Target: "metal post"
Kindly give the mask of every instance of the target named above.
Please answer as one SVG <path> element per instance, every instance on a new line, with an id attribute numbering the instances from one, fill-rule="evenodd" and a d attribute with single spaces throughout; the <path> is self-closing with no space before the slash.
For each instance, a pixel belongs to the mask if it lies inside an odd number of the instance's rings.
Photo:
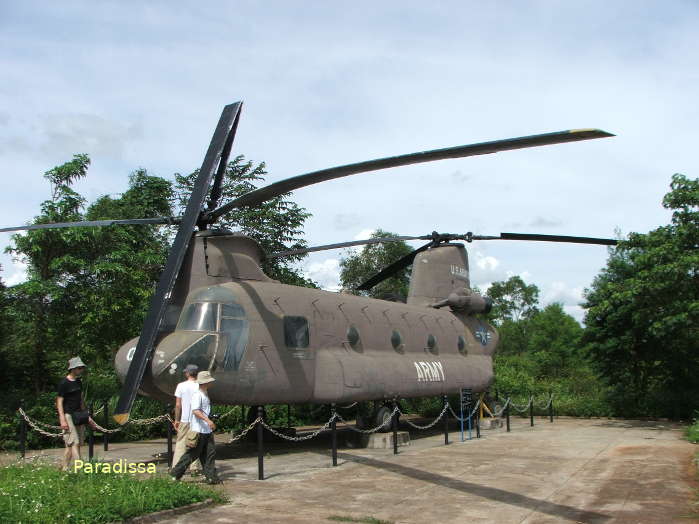
<path id="1" fill-rule="evenodd" d="M 92 460 L 94 456 L 94 431 L 88 423 L 88 454 L 89 460 Z M 93 411 L 93 402 L 91 401 L 88 408 L 88 413 L 90 417 L 92 417 Z"/>
<path id="2" fill-rule="evenodd" d="M 20 456 L 24 460 L 26 452 L 27 430 L 27 424 L 23 416 L 20 415 L 19 428 L 18 434 L 19 440 Z M 20 403 L 20 408 L 23 410 L 24 402 L 23 399 Z"/>
<path id="3" fill-rule="evenodd" d="M 337 442 L 336 421 L 335 417 L 336 413 L 336 404 L 333 403 L 331 406 L 331 415 L 333 418 L 331 424 L 332 449 L 332 465 L 337 467 Z"/>
<path id="4" fill-rule="evenodd" d="M 395 412 L 392 417 L 393 443 L 393 449 L 394 455 L 398 453 L 398 416 L 399 418 L 398 412 Z M 397 407 L 397 402 L 394 400 L 392 404 L 392 409 L 395 411 Z"/>
<path id="5" fill-rule="evenodd" d="M 481 409 L 478 409 L 476 415 L 476 436 L 477 438 L 481 438 L 480 419 L 481 419 L 480 410 Z M 482 407 L 482 402 L 481 405 Z"/>
<path id="6" fill-rule="evenodd" d="M 103 405 L 104 419 L 103 424 L 104 422 L 104 427 L 106 430 L 109 419 L 108 416 L 108 400 L 105 400 Z M 109 442 L 108 441 L 108 435 L 107 433 L 103 433 L 103 445 L 104 451 L 108 451 Z"/>
<path id="7" fill-rule="evenodd" d="M 534 405 L 533 400 L 533 396 L 530 396 L 530 426 L 534 427 L 534 418 L 533 411 Z"/>
<path id="8" fill-rule="evenodd" d="M 549 404 L 549 415 L 550 423 L 553 423 L 553 408 L 552 397 L 552 393 L 550 393 Z"/>
<path id="9" fill-rule="evenodd" d="M 263 434 L 263 427 L 260 421 L 258 421 L 257 426 L 258 455 L 258 480 L 264 480 L 264 457 Z M 258 405 L 257 411 L 259 420 L 263 418 L 263 407 Z"/>
<path id="10" fill-rule="evenodd" d="M 505 409 L 506 419 L 506 431 L 510 433 L 510 404 L 508 401 L 508 403 Z M 508 400 L 509 401 L 509 397 Z"/>
<path id="11" fill-rule="evenodd" d="M 290 417 L 291 419 L 291 408 L 290 404 L 287 404 L 287 428 L 291 428 Z"/>
<path id="12" fill-rule="evenodd" d="M 444 418 L 444 441 L 445 445 L 449 445 L 449 418 L 448 411 L 446 408 L 448 402 L 447 395 L 443 395 Z"/>
<path id="13" fill-rule="evenodd" d="M 173 466 L 173 429 L 172 422 L 168 419 L 166 419 L 167 439 L 167 463 L 169 469 Z M 172 406 L 168 404 L 166 409 L 168 414 L 171 412 L 171 408 Z"/>

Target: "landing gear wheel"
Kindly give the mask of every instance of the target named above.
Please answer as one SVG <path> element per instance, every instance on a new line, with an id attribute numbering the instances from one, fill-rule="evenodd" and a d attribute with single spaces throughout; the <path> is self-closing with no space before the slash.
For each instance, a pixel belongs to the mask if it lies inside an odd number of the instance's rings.
<path id="1" fill-rule="evenodd" d="M 391 430 L 392 416 L 391 418 L 392 411 L 389 407 L 384 405 L 378 408 L 375 413 L 373 417 L 374 427 L 383 426 L 378 431 L 382 433 L 388 432 Z"/>

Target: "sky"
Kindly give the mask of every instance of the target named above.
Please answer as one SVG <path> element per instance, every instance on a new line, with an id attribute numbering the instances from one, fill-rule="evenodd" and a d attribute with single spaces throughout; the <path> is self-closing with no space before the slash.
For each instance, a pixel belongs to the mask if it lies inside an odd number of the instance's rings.
<path id="1" fill-rule="evenodd" d="M 267 164 L 269 182 L 330 166 L 417 151 L 567 129 L 595 127 L 614 133 L 616 137 L 423 164 L 362 174 L 298 190 L 292 198 L 312 213 L 304 231 L 310 246 L 365 237 L 377 227 L 406 236 L 439 232 L 497 234 L 503 231 L 608 237 L 633 231 L 645 232 L 669 221 L 670 213 L 660 205 L 673 173 L 698 176 L 696 146 L 699 3 L 676 0 L 672 2 L 617 1 L 369 2 L 98 2 L 0 2 L 0 225 L 9 226 L 30 222 L 50 192 L 42 173 L 82 152 L 93 159 L 88 175 L 76 188 L 89 199 L 123 192 L 130 172 L 141 166 L 164 178 L 199 167 L 223 105 L 240 99 L 245 102 L 233 152 Z M 468 246 L 472 283 L 486 290 L 491 282 L 518 275 L 540 287 L 543 304 L 558 301 L 580 321 L 583 293 L 607 261 L 606 247 L 518 242 L 475 242 Z M 304 272 L 330 290 L 338 287 L 340 250 L 310 255 L 301 265 Z M 22 263 L 3 253 L 1 279 L 11 286 L 25 278 Z M 0 234 L 2 247 L 10 244 L 10 235 Z"/>

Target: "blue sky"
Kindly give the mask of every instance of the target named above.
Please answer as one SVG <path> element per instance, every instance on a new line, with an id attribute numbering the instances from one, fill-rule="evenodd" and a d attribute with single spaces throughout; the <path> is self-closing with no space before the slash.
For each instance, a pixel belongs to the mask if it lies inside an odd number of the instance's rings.
<path id="1" fill-rule="evenodd" d="M 694 2 L 430 2 L 356 2 L 350 3 L 308 2 L 229 2 L 225 6 L 175 2 L 3 2 L 0 7 L 0 161 L 2 182 L 0 224 L 13 225 L 31 220 L 50 191 L 42 172 L 80 152 L 90 153 L 93 167 L 78 189 L 90 198 L 123 191 L 130 171 L 141 166 L 162 177 L 198 168 L 223 104 L 245 100 L 235 151 L 268 165 L 270 181 L 329 166 L 407 152 L 571 128 L 598 127 L 619 135 L 614 138 L 433 163 L 360 175 L 297 191 L 294 199 L 314 214 L 305 228 L 310 244 L 350 240 L 378 227 L 406 235 L 439 231 L 490 234 L 506 231 L 601 236 L 653 229 L 670 218 L 659 204 L 675 171 L 697 177 L 696 145 L 699 5 Z M 605 247 L 482 242 L 469 245 L 473 281 L 482 287 L 516 273 L 541 287 L 544 302 L 559 300 L 580 320 L 579 297 L 606 261 Z M 329 289 L 337 284 L 339 251 L 311 255 L 303 268 Z M 14 284 L 22 279 L 22 266 L 3 254 L 3 280 Z M 0 242 L 7 246 L 10 236 L 0 234 Z"/>

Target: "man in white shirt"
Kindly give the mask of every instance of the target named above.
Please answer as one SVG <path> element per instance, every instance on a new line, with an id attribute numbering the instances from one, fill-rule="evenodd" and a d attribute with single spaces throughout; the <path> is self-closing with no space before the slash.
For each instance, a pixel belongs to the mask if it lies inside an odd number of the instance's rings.
<path id="1" fill-rule="evenodd" d="M 172 465 L 176 465 L 186 450 L 185 438 L 190 428 L 190 422 L 192 417 L 191 410 L 191 398 L 199 389 L 199 385 L 197 382 L 198 366 L 189 363 L 184 369 L 184 373 L 186 380 L 178 384 L 175 391 L 176 401 L 174 427 L 177 432 L 175 448 L 173 456 Z M 199 474 L 201 470 L 201 462 L 197 459 L 191 464 L 191 474 Z"/>
<path id="2" fill-rule="evenodd" d="M 188 466 L 197 458 L 201 461 L 206 482 L 210 484 L 217 484 L 221 482 L 217 476 L 215 468 L 215 444 L 213 431 L 217 428 L 215 424 L 209 417 L 211 408 L 208 391 L 215 380 L 208 371 L 198 372 L 197 381 L 200 389 L 191 398 L 192 417 L 190 421 L 190 431 L 196 433 L 196 443 L 194 447 L 187 447 L 185 452 L 177 463 L 172 469 L 171 474 L 175 480 L 180 480 Z"/>

